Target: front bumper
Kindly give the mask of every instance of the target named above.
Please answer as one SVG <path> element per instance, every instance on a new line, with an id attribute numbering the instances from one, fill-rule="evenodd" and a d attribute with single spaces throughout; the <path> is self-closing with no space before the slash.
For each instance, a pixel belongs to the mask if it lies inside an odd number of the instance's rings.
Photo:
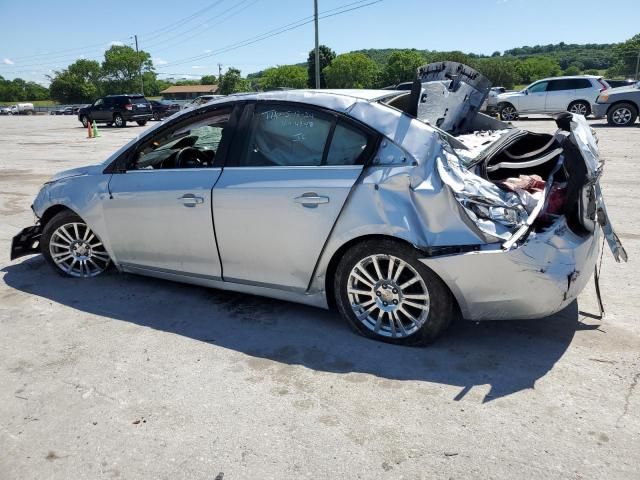
<path id="1" fill-rule="evenodd" d="M 610 104 L 606 104 L 594 103 L 596 104 L 592 104 L 592 115 L 596 117 L 603 117 L 607 115 L 607 112 L 610 106 Z"/>
<path id="2" fill-rule="evenodd" d="M 450 288 L 459 305 L 464 318 L 470 320 L 497 320 L 542 318 L 558 312 L 574 301 L 587 284 L 596 264 L 602 232 L 598 227 L 593 235 L 579 237 L 569 230 L 564 220 L 560 220 L 547 231 L 531 235 L 523 245 L 509 251 L 497 250 L 486 250 L 451 256 L 426 258 L 420 260 L 439 275 Z"/>
<path id="3" fill-rule="evenodd" d="M 40 238 L 42 234 L 42 227 L 37 223 L 36 225 L 29 227 L 23 229 L 20 233 L 13 237 L 11 247 L 10 259 L 13 260 L 28 255 L 40 253 Z"/>

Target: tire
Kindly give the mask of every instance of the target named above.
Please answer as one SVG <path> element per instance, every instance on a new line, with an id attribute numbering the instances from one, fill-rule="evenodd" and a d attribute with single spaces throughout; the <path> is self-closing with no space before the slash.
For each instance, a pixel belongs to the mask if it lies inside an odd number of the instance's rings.
<path id="1" fill-rule="evenodd" d="M 589 103 L 585 101 L 575 101 L 570 104 L 567 109 L 570 113 L 579 114 L 584 116 L 585 118 L 591 114 L 591 107 Z"/>
<path id="2" fill-rule="evenodd" d="M 619 127 L 624 127 L 633 125 L 638 115 L 638 109 L 632 103 L 619 103 L 608 109 L 607 116 L 607 121 L 610 126 Z"/>
<path id="3" fill-rule="evenodd" d="M 28 116 L 30 116 L 34 114 L 34 112 L 30 110 L 27 110 L 25 114 Z"/>
<path id="4" fill-rule="evenodd" d="M 510 121 L 515 120 L 519 117 L 517 111 L 513 105 L 508 103 L 499 105 L 499 113 L 501 121 Z"/>
<path id="5" fill-rule="evenodd" d="M 156 121 L 161 121 L 162 119 L 160 114 L 158 113 L 154 113 L 153 115 L 153 119 Z"/>
<path id="6" fill-rule="evenodd" d="M 126 126 L 126 122 L 122 116 L 121 114 L 115 114 L 113 117 L 113 123 L 116 127 L 121 128 L 127 127 Z"/>
<path id="7" fill-rule="evenodd" d="M 141 121 L 136 121 L 136 123 L 140 126 L 145 126 L 147 124 L 147 120 L 143 120 Z"/>
<path id="8" fill-rule="evenodd" d="M 334 279 L 334 292 L 336 304 L 341 315 L 356 332 L 366 337 L 384 342 L 403 345 L 426 345 L 438 338 L 453 319 L 453 304 L 452 297 L 447 287 L 435 273 L 419 261 L 417 251 L 410 246 L 391 240 L 367 240 L 355 245 L 344 254 L 337 267 Z M 389 275 L 390 262 L 394 263 Z"/>
<path id="9" fill-rule="evenodd" d="M 84 128 L 87 128 L 89 124 L 89 119 L 86 115 L 82 115 L 80 119 L 81 122 Z"/>
<path id="10" fill-rule="evenodd" d="M 99 238 L 94 234 L 80 217 L 71 211 L 66 210 L 55 215 L 45 226 L 40 241 L 41 254 L 57 273 L 65 277 L 82 278 L 88 278 L 98 276 L 108 269 L 111 262 L 108 254 Z"/>

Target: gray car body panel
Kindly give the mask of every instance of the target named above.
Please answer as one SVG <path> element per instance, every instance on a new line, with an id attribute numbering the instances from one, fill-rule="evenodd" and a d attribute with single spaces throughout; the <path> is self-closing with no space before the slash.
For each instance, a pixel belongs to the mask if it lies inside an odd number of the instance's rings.
<path id="1" fill-rule="evenodd" d="M 129 255 L 122 231 L 111 231 L 112 194 L 120 192 L 113 182 L 114 192 L 108 187 L 113 177 L 128 177 L 130 193 L 135 190 L 136 176 L 141 179 L 162 171 L 115 174 L 103 174 L 104 167 L 136 145 L 140 138 L 135 139 L 112 155 L 104 164 L 63 172 L 43 187 L 33 205 L 36 215 L 41 216 L 52 206 L 63 205 L 79 214 L 101 239 L 116 266 L 123 271 L 288 300 L 327 308 L 327 269 L 339 250 L 352 241 L 373 235 L 391 237 L 410 243 L 423 253 L 422 261 L 439 275 L 453 293 L 465 318 L 474 320 L 541 317 L 556 312 L 575 298 L 588 280 L 597 255 L 599 233 L 578 238 L 560 221 L 541 234 L 533 234 L 521 245 L 508 251 L 501 250 L 501 239 L 482 230 L 462 207 L 454 189 L 443 181 L 438 171 L 438 164 L 454 153 L 442 132 L 391 107 L 378 103 L 380 99 L 407 92 L 371 91 L 339 91 L 290 91 L 230 96 L 199 108 L 206 109 L 236 101 L 288 101 L 318 106 L 345 114 L 379 132 L 383 139 L 370 164 L 366 167 L 332 168 L 329 175 L 301 185 L 299 168 L 264 180 L 276 208 L 278 203 L 294 210 L 298 214 L 322 215 L 322 205 L 312 210 L 290 202 L 299 190 L 323 192 L 323 187 L 340 189 L 340 199 L 320 228 L 309 219 L 310 228 L 298 229 L 286 217 L 281 225 L 264 223 L 265 233 L 260 239 L 266 252 L 274 255 L 288 236 L 297 235 L 285 248 L 298 248 L 292 267 L 274 265 L 269 258 L 259 264 L 259 268 L 280 270 L 275 273 L 251 275 L 249 263 L 237 264 L 230 281 L 223 281 L 212 253 L 219 246 L 224 273 L 225 250 L 259 260 L 260 252 L 247 252 L 252 243 L 243 242 L 233 245 L 234 235 L 243 235 L 240 218 L 243 208 L 250 209 L 252 222 L 259 221 L 259 205 L 254 202 L 241 203 L 234 212 L 217 211 L 228 200 L 238 202 L 238 196 L 224 197 L 234 188 L 241 188 L 246 179 L 227 177 L 217 169 L 214 176 L 202 185 L 204 197 L 209 189 L 216 234 L 207 224 L 182 234 L 206 237 L 207 247 L 197 250 L 193 258 L 184 258 L 192 271 L 184 271 L 184 264 L 157 261 L 166 245 L 161 238 L 144 238 L 144 229 L 138 231 L 136 241 L 147 242 L 147 254 Z M 432 255 L 434 247 L 470 247 L 477 251 L 453 255 Z M 190 109 L 170 118 L 172 123 L 200 109 Z M 144 133 L 145 139 L 166 124 L 166 120 Z M 176 220 L 179 229 L 186 225 L 173 213 L 163 221 Z M 204 258 L 204 269 L 193 269 Z M 305 235 L 320 236 L 311 243 Z M 531 284 L 536 286 L 535 298 L 531 294 Z M 284 187 L 278 197 L 277 185 Z M 185 172 L 173 171 L 178 177 Z M 198 175 L 193 170 L 186 175 Z"/>
<path id="2" fill-rule="evenodd" d="M 609 109 L 612 105 L 623 102 L 632 103 L 640 112 L 640 82 L 633 85 L 609 89 L 604 92 L 608 97 L 606 101 L 603 103 L 600 95 L 592 107 L 594 115 L 599 116 L 603 116 L 607 115 Z"/>

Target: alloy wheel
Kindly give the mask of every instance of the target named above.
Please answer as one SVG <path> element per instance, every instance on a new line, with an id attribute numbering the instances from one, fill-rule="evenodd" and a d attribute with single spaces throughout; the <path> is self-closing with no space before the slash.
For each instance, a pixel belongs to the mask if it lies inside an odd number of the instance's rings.
<path id="1" fill-rule="evenodd" d="M 632 116 L 632 112 L 626 107 L 622 107 L 615 110 L 612 114 L 612 120 L 614 124 L 621 125 L 625 125 L 630 122 Z"/>
<path id="2" fill-rule="evenodd" d="M 50 255 L 57 267 L 67 274 L 74 277 L 94 277 L 106 270 L 110 263 L 110 258 L 102 243 L 85 223 L 74 222 L 62 225 L 53 232 L 49 244 Z"/>
<path id="3" fill-rule="evenodd" d="M 517 113 L 514 107 L 510 106 L 506 106 L 501 110 L 501 114 L 502 120 L 507 121 L 515 120 L 517 117 Z"/>
<path id="4" fill-rule="evenodd" d="M 586 116 L 588 110 L 586 105 L 582 103 L 576 103 L 571 106 L 569 110 L 572 113 L 581 115 Z"/>
<path id="5" fill-rule="evenodd" d="M 430 303 L 429 293 L 425 283 L 420 274 L 408 263 L 399 258 L 389 255 L 377 254 L 365 257 L 352 268 L 348 278 L 347 293 L 351 307 L 359 322 L 377 335 L 394 338 L 405 338 L 417 332 L 425 323 L 429 315 Z"/>

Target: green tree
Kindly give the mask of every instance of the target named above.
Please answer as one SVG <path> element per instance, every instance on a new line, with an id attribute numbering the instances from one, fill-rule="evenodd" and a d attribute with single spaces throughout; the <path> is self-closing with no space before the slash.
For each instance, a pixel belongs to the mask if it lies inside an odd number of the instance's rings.
<path id="1" fill-rule="evenodd" d="M 50 86 L 51 97 L 56 100 L 62 103 L 87 103 L 92 101 L 100 95 L 101 70 L 100 65 L 97 61 L 81 59 L 70 65 L 64 70 L 54 72 L 54 75 L 49 77 L 51 81 Z"/>
<path id="2" fill-rule="evenodd" d="M 319 45 L 320 75 L 320 88 L 326 88 L 326 79 L 324 73 L 324 69 L 329 66 L 336 57 L 336 53 L 326 45 Z M 308 75 L 307 86 L 311 88 L 315 88 L 315 49 L 312 49 L 309 53 L 307 61 L 307 69 Z"/>
<path id="3" fill-rule="evenodd" d="M 133 48 L 126 46 L 114 45 L 104 53 L 105 59 L 102 63 L 102 72 L 104 79 L 104 83 L 105 93 L 111 94 L 140 92 L 141 85 L 139 72 L 153 72 L 153 65 L 150 54 L 144 51 L 136 52 Z"/>
<path id="4" fill-rule="evenodd" d="M 559 64 L 555 59 L 548 57 L 531 57 L 516 64 L 516 70 L 522 82 L 528 84 L 541 78 L 557 76 L 560 75 L 561 71 Z"/>
<path id="5" fill-rule="evenodd" d="M 217 85 L 219 81 L 218 77 L 214 75 L 205 75 L 201 77 L 200 83 L 204 85 Z"/>
<path id="6" fill-rule="evenodd" d="M 397 51 L 391 54 L 381 74 L 381 84 L 392 86 L 407 81 L 413 81 L 416 77 L 418 68 L 426 63 L 425 55 L 414 49 L 410 49 Z"/>
<path id="7" fill-rule="evenodd" d="M 618 45 L 614 48 L 614 54 L 617 61 L 616 63 L 618 72 L 618 75 L 627 76 L 631 76 L 635 74 L 638 57 L 640 54 L 640 33 L 634 36 L 630 39 Z"/>
<path id="8" fill-rule="evenodd" d="M 364 54 L 360 53 L 348 53 L 337 56 L 334 60 L 331 65 L 325 68 L 324 72 L 328 88 L 373 88 L 378 83 L 379 69 L 376 63 Z"/>
<path id="9" fill-rule="evenodd" d="M 29 100 L 44 100 L 49 98 L 49 90 L 41 85 L 31 81 L 26 81 L 20 78 L 16 78 L 12 80 L 7 80 L 0 76 L 0 101 L 9 102 L 15 102 Z"/>
<path id="10" fill-rule="evenodd" d="M 250 85 L 248 81 L 241 76 L 241 72 L 239 69 L 231 67 L 227 71 L 222 77 L 219 86 L 218 94 L 227 95 L 250 90 Z"/>
<path id="11" fill-rule="evenodd" d="M 564 70 L 563 74 L 566 75 L 579 75 L 582 71 L 582 64 L 578 62 L 573 62 Z"/>
<path id="12" fill-rule="evenodd" d="M 493 85 L 505 87 L 509 89 L 513 88 L 515 84 L 520 83 L 520 78 L 517 71 L 515 60 L 507 59 L 500 57 L 492 57 L 488 58 L 478 59 L 474 61 L 474 67 L 481 73 L 489 79 Z"/>
<path id="13" fill-rule="evenodd" d="M 283 65 L 264 70 L 260 83 L 261 89 L 268 90 L 279 88 L 305 88 L 307 84 L 307 72 L 304 67 L 296 65 Z"/>

